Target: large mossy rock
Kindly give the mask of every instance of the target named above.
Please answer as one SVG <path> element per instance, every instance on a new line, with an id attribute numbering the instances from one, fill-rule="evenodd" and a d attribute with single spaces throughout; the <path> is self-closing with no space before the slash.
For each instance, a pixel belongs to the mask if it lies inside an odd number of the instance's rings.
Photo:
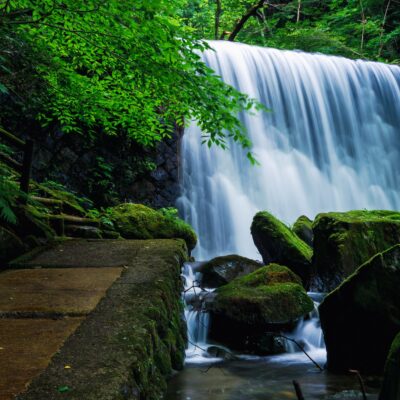
<path id="1" fill-rule="evenodd" d="M 263 266 L 260 262 L 236 255 L 228 255 L 215 258 L 202 265 L 198 271 L 202 273 L 202 277 L 201 286 L 207 288 L 217 288 L 230 282 L 235 278 L 249 274 L 262 267 Z"/>
<path id="2" fill-rule="evenodd" d="M 256 214 L 251 225 L 251 231 L 254 242 L 260 253 L 265 264 L 274 263 L 285 265 L 301 277 L 303 283 L 307 287 L 311 272 L 312 249 L 289 228 L 270 213 L 264 211 Z"/>
<path id="3" fill-rule="evenodd" d="M 312 284 L 312 289 L 328 292 L 336 288 L 343 280 L 374 255 L 385 250 L 394 245 L 400 243 L 400 213 L 392 211 L 361 211 L 339 212 L 318 214 L 313 225 L 314 237 L 314 250 L 313 267 L 316 274 Z"/>
<path id="4" fill-rule="evenodd" d="M 266 332 L 277 332 L 291 327 L 300 318 L 313 309 L 313 302 L 308 296 L 301 284 L 301 279 L 288 268 L 277 264 L 271 264 L 257 270 L 249 275 L 237 278 L 216 290 L 216 296 L 211 306 L 211 320 L 210 337 L 234 349 L 261 354 L 269 354 L 278 352 L 275 337 L 266 335 Z"/>
<path id="5" fill-rule="evenodd" d="M 169 238 L 179 238 L 184 239 L 190 252 L 194 248 L 197 242 L 197 237 L 193 229 L 181 219 L 166 216 L 159 212 L 153 209 L 140 204 L 126 203 L 109 209 L 109 217 L 117 230 L 123 238 L 130 239 L 146 239 Z"/>
<path id="6" fill-rule="evenodd" d="M 294 224 L 292 229 L 295 234 L 306 243 L 311 247 L 313 246 L 313 228 L 312 230 L 313 221 L 308 218 L 309 217 L 303 215 L 298 218 Z"/>
<path id="7" fill-rule="evenodd" d="M 319 308 L 322 328 L 324 333 L 328 356 L 328 369 L 335 371 L 346 371 L 350 369 L 355 369 L 369 373 L 382 373 L 392 340 L 400 330 L 400 245 L 396 245 L 384 252 L 376 255 L 364 264 L 352 275 L 324 299 Z"/>
<path id="8" fill-rule="evenodd" d="M 386 362 L 385 369 L 384 379 L 382 387 L 380 394 L 379 400 L 400 400 L 400 332 L 395 338 L 393 342 Z"/>

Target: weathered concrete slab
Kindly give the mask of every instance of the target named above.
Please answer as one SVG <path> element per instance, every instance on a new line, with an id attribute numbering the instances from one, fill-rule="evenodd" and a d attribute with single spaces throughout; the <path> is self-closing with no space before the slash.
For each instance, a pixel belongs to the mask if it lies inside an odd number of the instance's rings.
<path id="1" fill-rule="evenodd" d="M 22 257 L 11 263 L 12 267 L 25 268 L 39 267 L 48 268 L 88 268 L 92 267 L 96 268 L 103 267 L 122 267 L 128 265 L 136 256 L 140 248 L 145 246 L 145 241 L 119 240 L 72 239 L 61 242 L 50 248 L 45 248 L 38 252 L 37 251 Z"/>
<path id="2" fill-rule="evenodd" d="M 58 320 L 44 319 L 0 319 L 0 400 L 9 400 L 13 399 L 15 395 L 25 390 L 30 381 L 46 368 L 55 352 L 60 348 L 65 339 L 73 333 L 84 318 L 67 318 Z"/>
<path id="3" fill-rule="evenodd" d="M 173 369 L 182 368 L 184 352 L 186 327 L 182 317 L 182 304 L 180 300 L 182 285 L 180 275 L 182 263 L 188 257 L 184 240 L 149 240 L 147 241 L 108 241 L 86 242 L 89 247 L 82 243 L 66 244 L 56 250 L 63 254 L 60 259 L 64 266 L 74 266 L 74 256 L 66 251 L 77 252 L 76 258 L 78 265 L 87 266 L 126 266 L 120 278 L 110 287 L 105 296 L 54 356 L 45 371 L 33 380 L 26 392 L 16 397 L 20 400 L 106 400 L 153 399 L 160 398 L 166 387 L 166 379 Z M 57 253 L 44 254 L 32 261 L 30 265 L 37 263 L 49 266 L 57 266 Z M 67 389 L 62 393 L 58 390 L 61 386 Z M 71 365 L 72 369 L 65 369 L 65 365 Z"/>
<path id="4" fill-rule="evenodd" d="M 96 305 L 114 281 L 120 276 L 123 268 L 81 268 L 59 269 L 41 269 L 11 270 L 0 273 L 0 316 L 39 317 L 50 314 L 50 316 L 65 315 L 76 316 L 88 314 Z"/>

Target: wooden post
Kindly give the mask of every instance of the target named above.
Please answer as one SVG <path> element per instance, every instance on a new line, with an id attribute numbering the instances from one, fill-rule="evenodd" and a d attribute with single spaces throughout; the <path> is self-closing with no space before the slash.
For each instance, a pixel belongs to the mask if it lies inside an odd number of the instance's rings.
<path id="1" fill-rule="evenodd" d="M 23 162 L 22 167 L 20 183 L 20 190 L 28 196 L 29 190 L 29 184 L 31 172 L 31 168 L 33 156 L 34 142 L 29 139 L 25 141 L 24 151 Z M 22 199 L 23 203 L 26 204 L 27 198 Z"/>
<path id="2" fill-rule="evenodd" d="M 298 400 L 305 400 L 300 386 L 299 382 L 295 380 L 293 380 L 293 383 L 297 397 Z"/>

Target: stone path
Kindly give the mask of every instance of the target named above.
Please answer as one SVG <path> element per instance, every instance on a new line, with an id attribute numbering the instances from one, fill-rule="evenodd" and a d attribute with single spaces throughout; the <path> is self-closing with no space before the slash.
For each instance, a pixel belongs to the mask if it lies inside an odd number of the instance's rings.
<path id="1" fill-rule="evenodd" d="M 110 394 L 103 387 L 104 378 L 98 381 L 98 392 L 91 386 L 89 394 L 84 394 L 91 377 L 108 368 L 121 368 L 121 361 L 112 359 L 117 349 L 124 355 L 124 349 L 117 348 L 108 352 L 107 348 L 119 338 L 122 329 L 126 329 L 135 317 L 126 318 L 127 312 L 133 309 L 126 306 L 132 289 L 142 282 L 152 285 L 157 279 L 157 264 L 165 269 L 166 263 L 161 261 L 167 256 L 176 264 L 174 274 L 179 280 L 179 255 L 183 247 L 181 241 L 68 240 L 60 243 L 52 248 L 23 257 L 13 264 L 14 269 L 0 272 L 0 400 L 10 400 L 18 397 L 41 400 L 57 398 L 80 399 L 85 400 L 91 397 L 101 400 L 100 389 L 108 399 Z M 129 371 L 126 367 L 124 372 L 121 376 L 127 375 Z M 116 389 L 105 386 L 115 393 Z M 119 323 L 125 319 L 126 325 Z M 136 273 L 131 267 L 138 268 Z"/>
<path id="2" fill-rule="evenodd" d="M 60 348 L 63 343 L 78 327 L 88 313 L 92 311 L 114 281 L 121 275 L 123 267 L 97 268 L 57 268 L 65 265 L 62 259 L 57 260 L 54 256 L 64 252 L 65 248 L 71 248 L 71 242 L 36 256 L 30 261 L 39 260 L 39 265 L 41 257 L 53 257 L 44 268 L 38 266 L 34 269 L 9 270 L 0 273 L 0 400 L 10 400 L 17 394 L 23 391 L 32 379 L 46 368 L 53 354 Z M 79 258 L 76 247 L 73 246 L 74 251 L 65 251 L 72 257 Z M 28 261 L 25 266 L 30 266 Z"/>

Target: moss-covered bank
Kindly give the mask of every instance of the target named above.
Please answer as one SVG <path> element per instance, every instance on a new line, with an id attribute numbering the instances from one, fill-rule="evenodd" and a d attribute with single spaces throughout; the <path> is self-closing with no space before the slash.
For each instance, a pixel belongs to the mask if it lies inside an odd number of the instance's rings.
<path id="1" fill-rule="evenodd" d="M 146 400 L 160 399 L 167 387 L 167 379 L 173 371 L 181 369 L 183 365 L 186 340 L 186 325 L 183 321 L 181 295 L 182 285 L 180 277 L 182 263 L 188 257 L 185 243 L 181 240 L 158 240 L 136 241 L 127 240 L 87 241 L 87 245 L 83 240 L 65 242 L 55 249 L 67 262 L 74 253 L 79 255 L 79 263 L 85 265 L 100 264 L 104 262 L 104 266 L 125 265 L 125 271 L 109 290 L 104 298 L 53 358 L 50 365 L 43 374 L 34 380 L 25 394 L 19 396 L 19 400 L 67 399 L 74 400 Z M 60 386 L 69 388 L 63 394 L 59 390 Z M 50 260 L 55 258 L 50 255 L 44 258 Z M 64 365 L 71 365 L 71 369 L 65 369 Z"/>

